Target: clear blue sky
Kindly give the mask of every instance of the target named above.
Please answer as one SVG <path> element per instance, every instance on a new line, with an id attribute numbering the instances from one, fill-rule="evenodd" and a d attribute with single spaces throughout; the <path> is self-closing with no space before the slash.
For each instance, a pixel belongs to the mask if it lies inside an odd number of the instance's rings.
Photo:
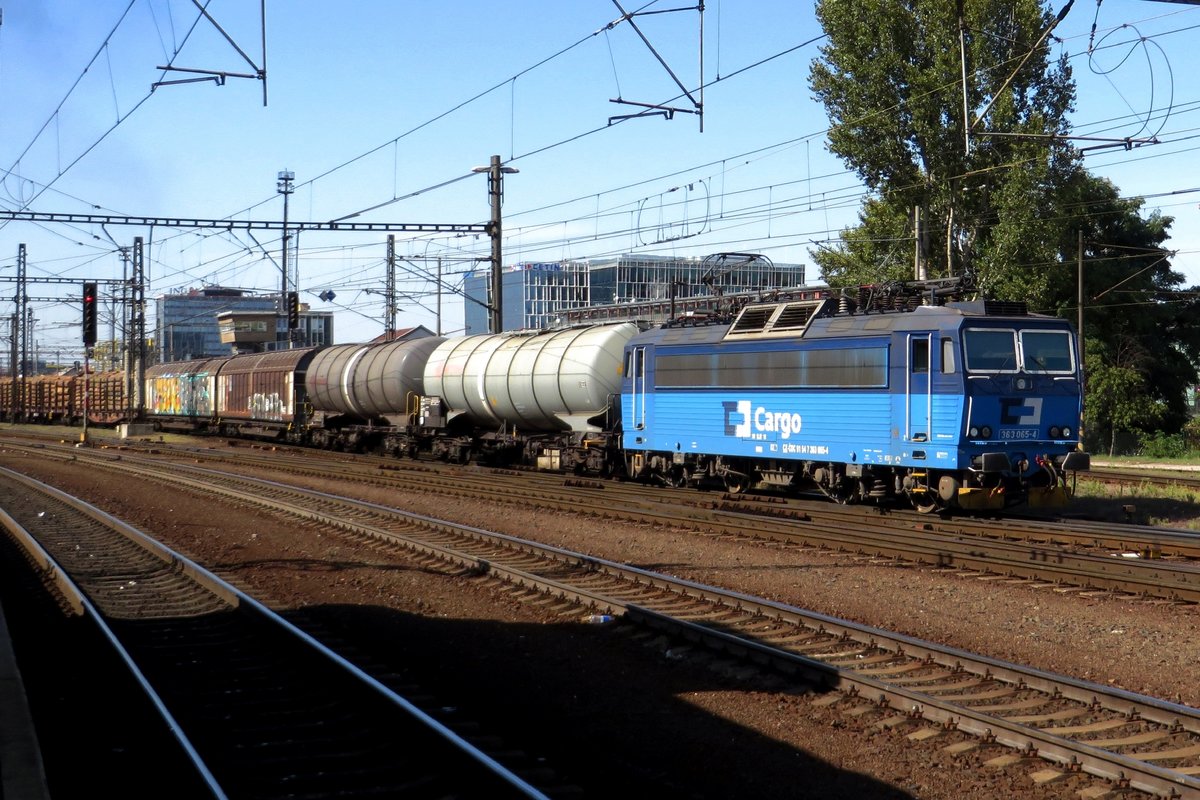
<path id="1" fill-rule="evenodd" d="M 826 117 L 806 85 L 820 35 L 810 3 L 784 0 L 709 0 L 704 17 L 704 131 L 695 115 L 683 112 L 610 125 L 608 118 L 638 110 L 611 98 L 686 108 L 691 104 L 628 23 L 606 28 L 621 15 L 611 0 L 428 3 L 366 0 L 344 3 L 266 0 L 267 107 L 259 80 L 208 81 L 150 89 L 164 64 L 235 73 L 253 69 L 188 0 L 0 0 L 0 172 L 0 207 L 41 211 L 193 218 L 282 219 L 276 176 L 284 168 L 296 174 L 289 219 L 323 222 L 356 214 L 356 222 L 480 224 L 490 216 L 484 176 L 470 173 L 496 153 L 519 172 L 505 178 L 505 263 L 635 253 L 702 255 L 723 251 L 760 251 L 777 262 L 812 263 L 809 251 L 855 220 L 863 188 L 825 148 Z M 1080 92 L 1074 119 L 1077 135 L 1160 138 L 1158 146 L 1095 151 L 1086 166 L 1175 219 L 1170 246 L 1190 284 L 1200 284 L 1200 87 L 1194 79 L 1200 47 L 1200 7 L 1148 0 L 1108 0 L 1099 7 L 1078 1 L 1056 31 L 1055 52 L 1070 53 Z M 18 243 L 27 243 L 29 275 L 106 280 L 122 275 L 117 249 L 140 234 L 148 244 L 149 296 L 211 284 L 278 291 L 279 233 L 12 223 L 0 227 L 0 277 L 13 277 Z M 375 337 L 383 328 L 385 234 L 306 232 L 300 237 L 299 286 L 304 302 L 336 311 L 339 342 Z M 452 285 L 490 253 L 487 238 L 397 235 L 401 258 L 399 325 L 434 324 L 436 258 Z M 638 25 L 685 87 L 700 84 L 699 19 L 693 11 L 640 17 Z M 255 65 L 263 59 L 257 2 L 210 0 L 207 10 Z M 79 351 L 78 305 L 36 300 L 36 338 L 42 352 Z M 447 291 L 442 300 L 444 330 L 461 328 L 463 300 Z M 76 298 L 76 287 L 33 285 L 30 296 Z M 325 289 L 337 293 L 333 304 L 317 299 Z M 11 298 L 13 283 L 2 283 L 0 297 Z"/>

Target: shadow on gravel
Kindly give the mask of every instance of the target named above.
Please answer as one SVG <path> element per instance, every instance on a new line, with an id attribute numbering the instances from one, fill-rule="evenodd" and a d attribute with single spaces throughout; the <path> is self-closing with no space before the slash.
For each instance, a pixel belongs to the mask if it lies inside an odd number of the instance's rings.
<path id="1" fill-rule="evenodd" d="M 1104 498 L 1088 497 L 1075 499 L 1061 515 L 1063 518 L 1145 525 L 1158 525 L 1185 526 L 1188 522 L 1197 523 L 1200 519 L 1200 504 L 1175 499 L 1142 497 L 1128 495 L 1121 497 Z"/>
<path id="2" fill-rule="evenodd" d="M 460 719 L 478 723 L 484 734 L 503 738 L 502 749 L 518 751 L 554 772 L 553 786 L 579 786 L 580 797 L 609 798 L 646 796 L 690 798 L 848 798 L 900 800 L 914 795 L 818 759 L 780 739 L 799 729 L 810 706 L 793 683 L 732 663 L 723 669 L 681 644 L 620 621 L 591 625 L 581 620 L 541 625 L 426 617 L 372 606 L 316 606 L 304 608 L 293 620 L 374 674 L 390 674 L 386 682 L 403 695 L 422 692 L 433 699 L 418 703 L 448 724 Z M 704 709 L 704 703 L 723 691 L 739 697 L 721 708 L 737 708 L 762 727 L 779 729 L 781 738 L 770 737 Z M 870 746 L 860 736 L 856 750 Z"/>

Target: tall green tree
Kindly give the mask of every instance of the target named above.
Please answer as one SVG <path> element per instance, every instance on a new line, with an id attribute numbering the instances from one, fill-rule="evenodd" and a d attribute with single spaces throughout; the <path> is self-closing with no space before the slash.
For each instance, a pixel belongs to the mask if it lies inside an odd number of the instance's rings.
<path id="1" fill-rule="evenodd" d="M 1172 219 L 1155 214 L 1143 218 L 1140 201 L 1123 199 L 1112 183 L 1089 174 L 1068 138 L 1075 88 L 1066 54 L 1052 59 L 1049 34 L 1059 19 L 1042 0 L 817 0 L 817 14 L 828 36 L 810 70 L 810 86 L 829 114 L 829 148 L 859 175 L 871 192 L 859 211 L 859 224 L 843 231 L 839 242 L 812 254 L 825 280 L 834 287 L 910 278 L 918 251 L 930 277 L 969 275 L 987 297 L 1028 302 L 1029 308 L 1077 319 L 1081 254 L 1084 289 L 1084 338 L 1097 374 L 1097 402 L 1084 404 L 1090 423 L 1103 430 L 1178 430 L 1186 420 L 1183 391 L 1197 380 L 1195 365 L 1200 359 L 1200 305 L 1194 295 L 1177 291 L 1184 277 L 1171 269 L 1169 254 L 1163 249 Z M 1104 394 L 1116 386 L 1129 395 L 1123 404 Z"/>
<path id="2" fill-rule="evenodd" d="M 911 276 L 915 245 L 920 242 L 929 277 L 969 273 L 993 296 L 1042 297 L 1046 289 L 1045 273 L 1016 267 L 1057 262 L 1061 216 L 1050 188 L 1063 182 L 1080 167 L 1077 151 L 1051 136 L 1066 134 L 1075 92 L 1067 59 L 1052 62 L 1044 34 L 1056 20 L 1037 0 L 962 0 L 959 8 L 945 0 L 819 0 L 816 12 L 829 38 L 811 68 L 810 85 L 830 116 L 829 145 L 859 176 L 873 193 L 862 209 L 860 227 L 842 246 L 813 254 L 827 282 L 840 286 L 892 276 L 905 264 L 904 276 Z M 914 230 L 914 209 L 919 209 L 920 229 Z"/>
<path id="3" fill-rule="evenodd" d="M 1128 419 L 1122 430 L 1149 432 L 1159 429 L 1175 432 L 1187 422 L 1186 390 L 1197 381 L 1195 366 L 1200 360 L 1200 297 L 1193 291 L 1178 291 L 1185 277 L 1171 268 L 1171 253 L 1164 248 L 1172 219 L 1156 212 L 1142 216 L 1142 200 L 1122 198 L 1111 182 L 1080 171 L 1059 191 L 1060 203 L 1075 225 L 1062 241 L 1063 268 L 1049 271 L 1049 311 L 1078 320 L 1079 292 L 1082 287 L 1083 320 L 1082 333 L 1087 353 L 1087 401 L 1085 405 L 1089 424 L 1098 432 L 1110 427 L 1104 411 L 1117 401 L 1102 396 L 1106 390 L 1099 372 L 1108 369 L 1128 370 L 1145 378 L 1126 399 L 1126 407 L 1137 405 L 1141 413 Z"/>

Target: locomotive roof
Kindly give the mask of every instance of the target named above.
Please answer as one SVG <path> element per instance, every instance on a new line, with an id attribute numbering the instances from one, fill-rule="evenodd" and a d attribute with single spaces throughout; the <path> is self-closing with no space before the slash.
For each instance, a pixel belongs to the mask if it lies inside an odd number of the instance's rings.
<path id="1" fill-rule="evenodd" d="M 839 313 L 837 298 L 813 301 L 769 303 L 746 306 L 731 324 L 686 324 L 664 325 L 635 337 L 635 343 L 653 343 L 661 345 L 753 341 L 787 338 L 815 339 L 886 335 L 896 331 L 925 330 L 956 330 L 968 319 L 979 320 L 985 319 L 1013 324 L 1065 322 L 1055 317 L 1026 313 L 1023 304 L 997 303 L 986 301 L 954 302 L 943 305 L 918 306 L 910 310 L 867 313 Z"/>

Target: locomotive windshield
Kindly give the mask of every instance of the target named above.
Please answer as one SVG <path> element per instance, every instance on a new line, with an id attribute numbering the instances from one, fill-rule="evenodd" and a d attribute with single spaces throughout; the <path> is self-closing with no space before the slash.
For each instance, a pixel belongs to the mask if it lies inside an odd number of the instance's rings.
<path id="1" fill-rule="evenodd" d="M 964 332 L 964 344 L 967 370 L 975 372 L 1013 372 L 1017 371 L 1016 342 L 1016 334 L 1014 330 L 992 329 L 970 329 Z"/>
<path id="2" fill-rule="evenodd" d="M 1021 350 L 1024 369 L 1029 372 L 1064 373 L 1070 374 L 1074 371 L 1073 357 L 1070 335 L 1067 331 L 1027 330 L 1020 332 Z"/>
<path id="3" fill-rule="evenodd" d="M 993 372 L 1008 373 L 1020 371 L 1059 374 L 1072 374 L 1074 370 L 1073 350 L 1070 333 L 1065 330 L 1037 330 L 969 329 L 964 332 L 964 345 L 967 369 L 972 372 Z"/>

